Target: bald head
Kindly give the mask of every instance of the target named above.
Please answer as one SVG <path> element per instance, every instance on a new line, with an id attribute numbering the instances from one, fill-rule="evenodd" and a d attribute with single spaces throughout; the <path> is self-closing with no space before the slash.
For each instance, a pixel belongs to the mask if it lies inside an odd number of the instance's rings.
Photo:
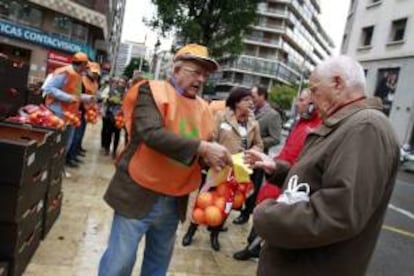
<path id="1" fill-rule="evenodd" d="M 313 103 L 318 107 L 322 115 L 326 114 L 337 107 L 362 96 L 365 95 L 365 77 L 362 66 L 358 62 L 347 56 L 338 56 L 330 58 L 318 65 L 309 78 L 311 95 Z"/>

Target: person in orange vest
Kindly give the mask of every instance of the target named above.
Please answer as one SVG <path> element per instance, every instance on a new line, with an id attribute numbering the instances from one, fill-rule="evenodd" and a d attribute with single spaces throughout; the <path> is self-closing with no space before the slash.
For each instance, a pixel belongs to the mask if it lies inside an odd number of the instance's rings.
<path id="1" fill-rule="evenodd" d="M 80 120 L 81 126 L 75 129 L 74 137 L 68 155 L 67 159 L 71 161 L 71 162 L 82 163 L 82 160 L 77 156 L 85 156 L 86 151 L 82 147 L 82 142 L 86 128 L 87 122 L 85 117 L 86 111 L 88 111 L 91 106 L 91 104 L 84 103 L 79 106 L 79 110 L 81 114 Z M 86 74 L 82 76 L 82 93 L 95 96 L 99 87 L 99 80 L 101 71 L 99 63 L 93 62 L 89 62 Z"/>
<path id="2" fill-rule="evenodd" d="M 88 57 L 85 53 L 79 52 L 72 55 L 72 64 L 61 67 L 55 70 L 52 75 L 43 88 L 46 95 L 45 102 L 49 109 L 62 119 L 64 119 L 64 113 L 69 112 L 76 114 L 78 113 L 80 102 L 89 102 L 93 100 L 93 96 L 84 94 L 84 95 L 81 94 L 82 90 L 82 75 L 86 68 L 89 61 Z M 68 152 L 72 142 L 75 130 L 73 126 L 68 126 L 67 130 L 68 132 L 68 139 L 66 143 L 66 152 Z M 67 160 L 66 164 L 73 167 L 77 167 L 77 164 Z"/>
<path id="3" fill-rule="evenodd" d="M 212 137 L 213 125 L 213 118 L 206 102 L 197 95 L 211 72 L 218 70 L 219 64 L 209 57 L 207 47 L 195 44 L 189 44 L 178 50 L 174 58 L 172 77 L 167 81 L 141 81 L 128 90 L 123 100 L 123 109 L 129 143 L 119 158 L 115 174 L 104 197 L 106 202 L 115 210 L 108 245 L 101 259 L 99 267 L 99 276 L 131 275 L 136 259 L 137 246 L 143 236 L 146 240 L 141 275 L 166 275 L 173 251 L 178 223 L 185 220 L 189 193 L 198 189 L 201 181 L 201 170 L 198 160 L 202 159 L 213 168 L 219 170 L 232 163 L 229 151 L 221 145 L 207 141 Z"/>

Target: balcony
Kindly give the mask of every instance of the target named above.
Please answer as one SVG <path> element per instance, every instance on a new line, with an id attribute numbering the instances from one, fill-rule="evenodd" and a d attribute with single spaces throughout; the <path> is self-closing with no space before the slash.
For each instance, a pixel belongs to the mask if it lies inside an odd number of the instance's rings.
<path id="1" fill-rule="evenodd" d="M 266 16 L 279 18 L 281 17 L 285 18 L 289 15 L 288 14 L 287 10 L 283 9 L 264 8 L 260 8 L 258 11 L 258 12 L 260 15 L 264 15 Z"/>
<path id="2" fill-rule="evenodd" d="M 260 24 L 252 26 L 253 29 L 263 31 L 280 34 L 284 32 L 286 28 L 286 26 L 277 24 L 261 23 Z"/>
<path id="3" fill-rule="evenodd" d="M 242 73 L 265 77 L 272 79 L 276 79 L 283 82 L 288 83 L 293 83 L 300 77 L 300 73 L 299 73 L 280 61 L 273 58 L 272 60 L 256 57 L 243 55 L 236 60 L 223 63 L 222 66 L 222 71 L 234 71 Z"/>
<path id="4" fill-rule="evenodd" d="M 54 11 L 68 16 L 97 27 L 101 29 L 103 33 L 105 40 L 108 36 L 108 28 L 106 16 L 105 14 L 101 13 L 77 3 L 67 0 L 62 0 L 58 1 L 52 0 L 28 0 L 37 5 Z"/>
<path id="5" fill-rule="evenodd" d="M 281 48 L 281 40 L 276 38 L 266 38 L 257 36 L 253 36 L 249 35 L 251 36 L 245 36 L 244 41 L 244 43 L 267 47 L 272 48 Z"/>

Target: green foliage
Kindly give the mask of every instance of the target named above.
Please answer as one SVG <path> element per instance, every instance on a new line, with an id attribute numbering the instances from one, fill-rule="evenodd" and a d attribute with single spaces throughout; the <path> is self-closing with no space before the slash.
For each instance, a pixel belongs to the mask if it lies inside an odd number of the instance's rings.
<path id="1" fill-rule="evenodd" d="M 139 57 L 137 58 L 132 58 L 130 62 L 124 70 L 123 75 L 129 78 L 132 78 L 134 70 L 138 70 L 140 66 L 141 58 Z M 142 63 L 143 61 L 141 71 L 144 72 L 148 72 L 150 67 L 149 66 L 149 62 L 144 59 L 143 58 Z"/>
<path id="2" fill-rule="evenodd" d="M 212 56 L 217 57 L 221 57 L 225 55 L 234 55 L 240 53 L 242 49 L 242 40 L 243 32 L 254 22 L 257 17 L 256 11 L 259 0 L 178 0 L 174 1 L 168 0 L 151 0 L 157 6 L 157 13 L 147 24 L 156 29 L 163 35 L 170 31 L 175 30 L 182 44 L 193 43 L 197 43 L 207 46 Z"/>
<path id="3" fill-rule="evenodd" d="M 269 101 L 273 103 L 275 103 L 279 106 L 284 110 L 289 110 L 293 101 L 297 94 L 297 88 L 291 86 L 285 85 L 277 85 L 272 87 L 269 93 Z"/>

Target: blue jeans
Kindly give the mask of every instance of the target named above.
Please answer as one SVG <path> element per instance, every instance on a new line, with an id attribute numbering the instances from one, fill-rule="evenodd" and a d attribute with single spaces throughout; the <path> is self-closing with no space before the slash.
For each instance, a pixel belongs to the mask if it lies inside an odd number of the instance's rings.
<path id="1" fill-rule="evenodd" d="M 117 213 L 114 214 L 111 231 L 107 248 L 102 257 L 99 266 L 99 276 L 126 276 L 131 275 L 136 259 L 137 248 L 141 239 L 145 234 L 145 243 L 144 256 L 141 271 L 141 276 L 162 276 L 166 275 L 173 251 L 179 219 L 177 207 L 177 198 L 166 196 L 159 196 L 155 204 L 145 217 L 141 219 L 132 219 L 124 217 Z"/>
<path id="2" fill-rule="evenodd" d="M 75 128 L 71 145 L 70 144 L 69 150 L 67 156 L 67 160 L 72 160 L 76 158 L 82 143 L 82 141 L 86 128 L 87 123 L 85 119 L 82 116 L 81 121 L 81 125 L 77 128 Z"/>

